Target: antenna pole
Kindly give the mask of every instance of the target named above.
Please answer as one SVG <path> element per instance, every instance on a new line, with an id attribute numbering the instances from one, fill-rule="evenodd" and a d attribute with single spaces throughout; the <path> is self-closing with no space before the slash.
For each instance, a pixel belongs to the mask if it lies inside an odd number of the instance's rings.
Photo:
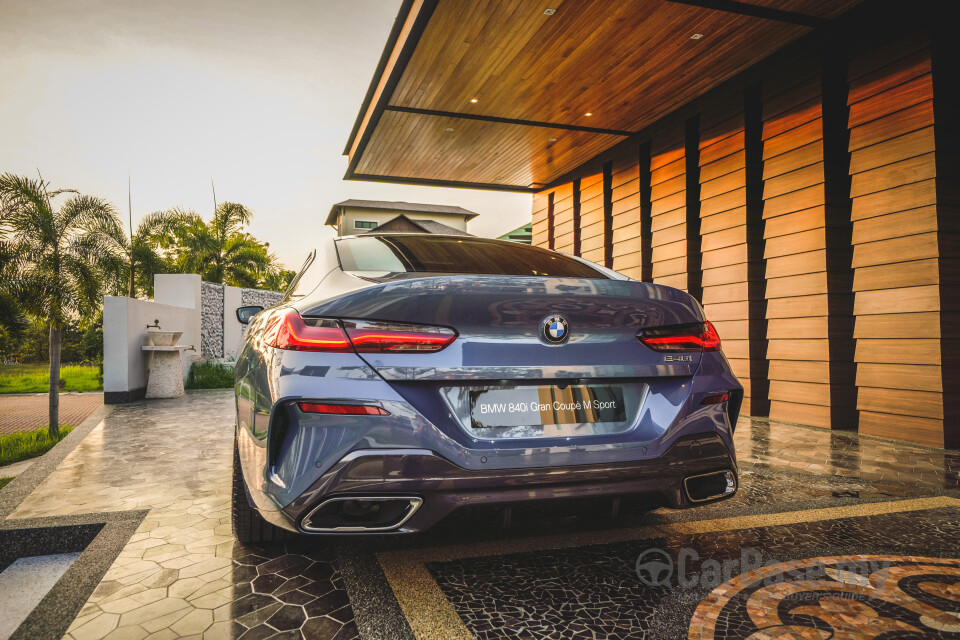
<path id="1" fill-rule="evenodd" d="M 213 195 L 214 207 L 214 212 L 216 212 L 217 205 L 216 198 L 214 183 L 212 177 L 211 179 L 211 187 Z"/>
<path id="2" fill-rule="evenodd" d="M 135 282 L 134 247 L 134 231 L 132 223 L 132 196 L 130 171 L 128 169 L 128 201 L 129 237 L 129 273 L 130 277 L 128 295 L 131 299 L 136 297 Z"/>
<path id="3" fill-rule="evenodd" d="M 131 241 L 133 237 L 134 232 L 132 224 L 132 203 L 131 184 L 131 180 L 130 173 L 128 170 L 128 206 L 129 226 L 129 230 Z"/>
<path id="4" fill-rule="evenodd" d="M 39 168 L 37 168 L 39 179 L 40 177 L 40 185 L 43 190 L 46 201 L 47 201 L 47 205 L 52 213 L 52 204 L 48 193 L 46 188 L 46 184 L 43 179 Z"/>

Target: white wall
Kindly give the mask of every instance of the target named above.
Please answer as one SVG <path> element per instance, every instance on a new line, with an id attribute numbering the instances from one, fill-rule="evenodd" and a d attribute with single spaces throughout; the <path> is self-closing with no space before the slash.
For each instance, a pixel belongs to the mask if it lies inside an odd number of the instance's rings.
<path id="1" fill-rule="evenodd" d="M 201 301 L 201 277 L 196 274 L 155 274 L 154 279 L 154 301 L 158 303 L 195 309 L 200 309 Z"/>
<path id="2" fill-rule="evenodd" d="M 148 366 L 151 354 L 140 349 L 147 342 L 146 327 L 158 320 L 162 330 L 181 331 L 182 335 L 176 344 L 191 346 L 195 349 L 181 352 L 182 371 L 185 381 L 193 363 L 201 359 L 202 321 L 203 299 L 201 277 L 194 274 L 157 274 L 154 281 L 155 301 L 109 296 L 104 297 L 104 387 L 108 402 L 124 402 L 136 397 L 138 391 L 146 388 Z M 279 299 L 278 293 L 225 286 L 223 290 L 223 360 L 235 360 L 245 329 L 236 318 L 236 309 L 247 304 L 275 304 L 264 300 L 272 296 Z M 112 399 L 109 394 L 126 394 Z"/>
<path id="3" fill-rule="evenodd" d="M 122 393 L 135 392 L 146 387 L 150 353 L 141 350 L 147 342 L 147 326 L 158 320 L 162 330 L 185 331 L 178 344 L 193 344 L 186 340 L 186 332 L 196 314 L 193 309 L 122 297 L 105 296 L 103 325 L 104 335 L 104 393 Z M 196 357 L 195 351 L 184 351 L 181 355 L 185 376 Z"/>
<path id="4" fill-rule="evenodd" d="M 154 279 L 154 302 L 160 304 L 186 308 L 194 311 L 189 316 L 178 344 L 195 346 L 196 351 L 189 351 L 185 353 L 196 357 L 181 357 L 181 362 L 185 379 L 194 360 L 199 358 L 201 347 L 201 277 L 196 274 L 155 274 Z M 161 319 L 161 328 L 167 329 Z"/>

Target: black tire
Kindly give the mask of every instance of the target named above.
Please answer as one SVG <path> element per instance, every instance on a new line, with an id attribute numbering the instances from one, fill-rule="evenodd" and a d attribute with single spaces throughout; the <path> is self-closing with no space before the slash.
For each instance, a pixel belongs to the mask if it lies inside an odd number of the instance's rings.
<path id="1" fill-rule="evenodd" d="M 277 543 L 293 538 L 293 534 L 266 521 L 260 515 L 250 504 L 244 484 L 241 469 L 237 442 L 235 437 L 233 464 L 232 493 L 232 526 L 234 534 L 238 541 L 242 543 L 262 544 Z"/>

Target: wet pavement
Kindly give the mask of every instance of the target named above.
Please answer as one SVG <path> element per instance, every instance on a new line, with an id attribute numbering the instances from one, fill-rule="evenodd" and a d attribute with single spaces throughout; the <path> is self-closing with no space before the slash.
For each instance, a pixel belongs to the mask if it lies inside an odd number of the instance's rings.
<path id="1" fill-rule="evenodd" d="M 458 514 L 432 531 L 416 537 L 355 538 L 334 543 L 313 539 L 262 548 L 238 544 L 231 535 L 229 510 L 233 404 L 231 391 L 203 391 L 178 399 L 122 405 L 86 425 L 0 493 L 1 534 L 26 539 L 75 535 L 81 554 L 63 580 L 77 583 L 56 607 L 35 611 L 17 633 L 24 637 L 115 638 L 538 638 L 960 638 L 960 454 L 757 419 L 742 418 L 735 432 L 741 473 L 740 492 L 730 500 L 685 511 L 670 511 L 643 498 L 550 505 L 513 514 L 511 527 L 502 529 L 502 512 L 482 509 Z"/>

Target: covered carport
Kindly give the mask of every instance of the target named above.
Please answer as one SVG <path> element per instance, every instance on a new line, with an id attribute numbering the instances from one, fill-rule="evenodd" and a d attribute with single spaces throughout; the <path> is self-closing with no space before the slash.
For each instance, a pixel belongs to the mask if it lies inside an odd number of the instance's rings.
<path id="1" fill-rule="evenodd" d="M 941 447 L 960 446 L 959 387 L 948 326 L 955 321 L 958 280 L 956 265 L 956 66 L 950 51 L 948 3 L 871 1 L 749 0 L 543 1 L 404 2 L 347 144 L 347 179 L 499 189 L 533 193 L 533 243 L 582 256 L 636 278 L 686 289 L 700 301 L 724 338 L 725 352 L 746 389 L 745 409 L 752 415 Z"/>

